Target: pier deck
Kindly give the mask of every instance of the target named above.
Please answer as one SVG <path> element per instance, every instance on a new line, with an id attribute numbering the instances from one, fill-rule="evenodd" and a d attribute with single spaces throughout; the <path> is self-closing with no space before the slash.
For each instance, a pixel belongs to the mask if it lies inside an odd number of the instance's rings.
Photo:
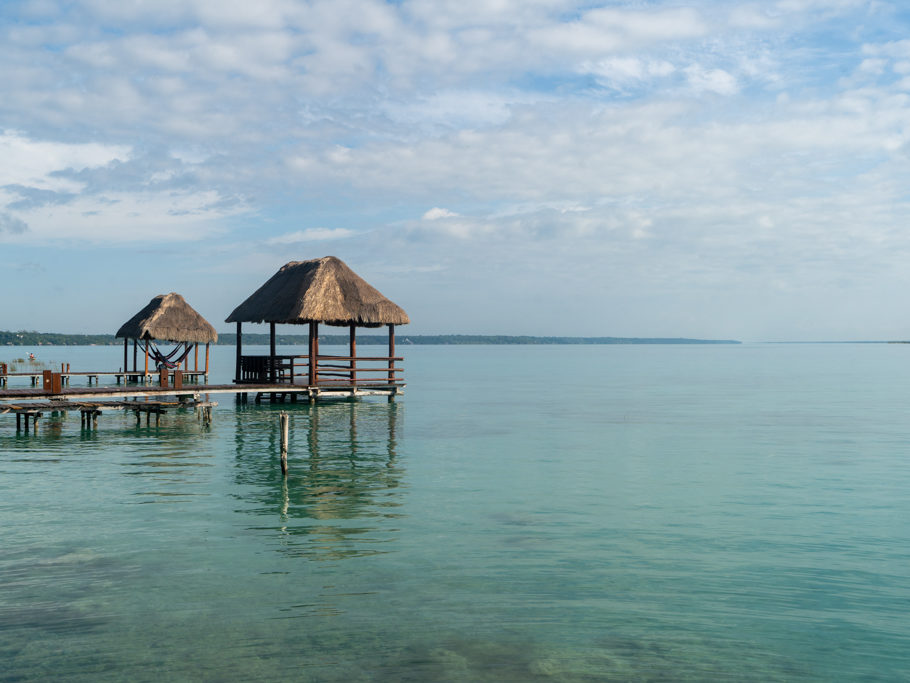
<path id="1" fill-rule="evenodd" d="M 142 385 L 131 387 L 122 385 L 82 387 L 63 386 L 58 394 L 39 387 L 4 389 L 0 390 L 0 402 L 10 401 L 75 400 L 157 397 L 168 396 L 198 396 L 202 394 L 229 394 L 298 395 L 303 394 L 310 398 L 334 398 L 364 396 L 392 396 L 402 393 L 405 384 L 398 383 L 388 384 L 372 383 L 317 385 L 279 383 L 217 384 L 189 384 L 179 388 L 171 386 Z"/>

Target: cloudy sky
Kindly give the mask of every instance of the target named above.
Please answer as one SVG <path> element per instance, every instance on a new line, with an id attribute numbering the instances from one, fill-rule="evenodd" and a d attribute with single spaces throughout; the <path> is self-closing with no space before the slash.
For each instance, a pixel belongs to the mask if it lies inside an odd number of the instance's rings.
<path id="1" fill-rule="evenodd" d="M 704 337 L 769 340 L 910 338 L 910 146 L 910 10 L 898 0 L 834 0 L 574 2 L 570 0 L 129 0 L 0 2 L 0 197 L 0 329 L 111 333 L 156 294 L 176 290 L 222 331 L 232 309 L 287 261 L 335 254 L 410 313 L 410 332 Z"/>

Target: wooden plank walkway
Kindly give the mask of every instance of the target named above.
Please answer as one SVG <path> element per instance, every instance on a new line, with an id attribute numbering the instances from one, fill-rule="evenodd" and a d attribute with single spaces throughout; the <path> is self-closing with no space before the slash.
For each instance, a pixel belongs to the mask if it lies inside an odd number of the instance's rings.
<path id="1" fill-rule="evenodd" d="M 53 393 L 40 387 L 5 389 L 0 390 L 0 401 L 29 400 L 72 399 L 77 400 L 172 396 L 197 396 L 203 394 L 305 394 L 312 398 L 329 397 L 365 396 L 373 395 L 384 396 L 403 394 L 404 384 L 359 383 L 355 386 L 336 384 L 325 386 L 316 386 L 289 384 L 231 384 L 225 385 L 197 384 L 185 385 L 178 389 L 170 386 L 141 385 L 133 387 L 124 386 L 62 387 L 61 393 Z"/>

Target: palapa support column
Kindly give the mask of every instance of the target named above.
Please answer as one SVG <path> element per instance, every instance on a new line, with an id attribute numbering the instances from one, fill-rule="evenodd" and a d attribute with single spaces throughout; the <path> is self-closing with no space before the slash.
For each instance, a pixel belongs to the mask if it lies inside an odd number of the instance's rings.
<path id="1" fill-rule="evenodd" d="M 309 326 L 308 353 L 308 385 L 312 386 L 316 384 L 316 353 L 317 323 L 310 321 Z"/>
<path id="2" fill-rule="evenodd" d="M 350 377 L 353 388 L 356 388 L 356 325 L 352 323 L 350 326 L 349 343 L 350 369 L 351 367 Z"/>
<path id="3" fill-rule="evenodd" d="M 198 360 L 199 362 L 198 344 L 194 344 L 194 372 L 198 372 L 199 367 L 197 366 L 199 365 Z"/>
<path id="4" fill-rule="evenodd" d="M 270 321 L 270 354 L 269 375 L 270 383 L 274 384 L 277 380 L 275 362 L 276 364 L 276 338 L 275 323 Z"/>
<path id="5" fill-rule="evenodd" d="M 205 365 L 205 375 L 207 380 L 209 372 L 209 353 L 210 343 L 206 342 Z"/>
<path id="6" fill-rule="evenodd" d="M 282 474 L 286 476 L 288 468 L 287 464 L 289 425 L 289 418 L 288 413 L 282 411 L 279 415 L 280 437 L 280 462 Z"/>
<path id="7" fill-rule="evenodd" d="M 239 320 L 236 324 L 236 360 L 235 383 L 241 383 L 241 369 L 242 347 L 242 324 Z"/>
<path id="8" fill-rule="evenodd" d="M 388 365 L 389 371 L 388 376 L 388 380 L 390 384 L 394 382 L 395 375 L 394 371 L 395 341 L 395 328 L 394 324 L 389 324 L 389 356 Z"/>
<path id="9" fill-rule="evenodd" d="M 124 384 L 125 382 L 125 374 L 128 370 L 128 339 L 124 338 L 124 356 L 123 367 L 122 369 L 124 373 Z"/>
<path id="10" fill-rule="evenodd" d="M 133 372 L 136 373 L 137 371 L 137 358 L 138 342 L 135 338 L 133 341 Z"/>
<path id="11" fill-rule="evenodd" d="M 149 342 L 150 341 L 146 340 L 145 349 L 145 366 L 144 381 L 148 381 L 149 374 L 148 369 L 149 371 Z"/>

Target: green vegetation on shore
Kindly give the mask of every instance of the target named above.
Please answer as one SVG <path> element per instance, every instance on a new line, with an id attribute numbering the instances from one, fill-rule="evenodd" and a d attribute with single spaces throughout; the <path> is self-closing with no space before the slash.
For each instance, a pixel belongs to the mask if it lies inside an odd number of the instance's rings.
<path id="1" fill-rule="evenodd" d="M 616 344 L 739 344 L 734 340 L 711 340 L 679 338 L 570 337 L 544 336 L 476 335 L 407 335 L 399 331 L 397 343 L 419 345 L 593 345 Z M 0 345 L 12 346 L 73 345 L 117 345 L 123 343 L 112 335 L 98 335 L 47 333 L 28 331 L 0 331 Z M 388 335 L 363 333 L 357 335 L 357 344 L 362 345 L 383 345 L 388 343 Z M 280 334 L 275 338 L 279 345 L 307 345 L 307 334 L 296 335 Z M 342 345 L 348 343 L 348 334 L 320 334 L 320 343 L 324 345 Z M 243 343 L 253 345 L 269 344 L 269 333 L 251 333 L 243 335 Z M 235 345 L 236 335 L 232 333 L 219 333 L 218 345 Z"/>

